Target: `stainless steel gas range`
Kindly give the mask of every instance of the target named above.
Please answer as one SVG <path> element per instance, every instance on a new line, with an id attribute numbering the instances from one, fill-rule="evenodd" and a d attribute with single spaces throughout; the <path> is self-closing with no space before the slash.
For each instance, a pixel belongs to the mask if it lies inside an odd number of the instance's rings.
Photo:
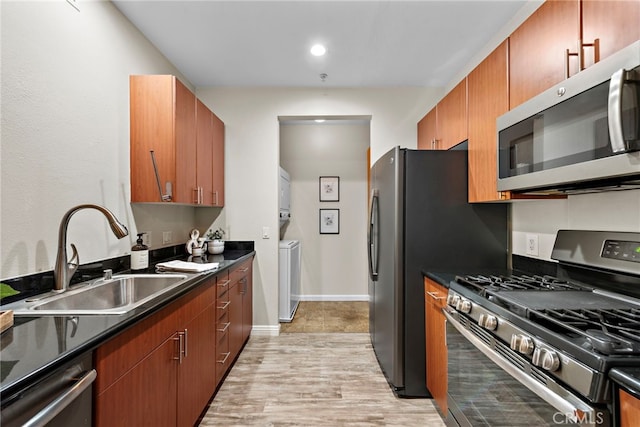
<path id="1" fill-rule="evenodd" d="M 640 366 L 640 233 L 631 233 L 560 230 L 551 257 L 560 263 L 556 275 L 551 276 L 517 272 L 461 275 L 451 282 L 444 312 L 447 324 L 449 423 L 456 425 L 497 425 L 521 426 L 574 424 L 606 427 L 616 423 L 612 399 L 612 386 L 607 374 L 611 368 L 622 366 Z"/>

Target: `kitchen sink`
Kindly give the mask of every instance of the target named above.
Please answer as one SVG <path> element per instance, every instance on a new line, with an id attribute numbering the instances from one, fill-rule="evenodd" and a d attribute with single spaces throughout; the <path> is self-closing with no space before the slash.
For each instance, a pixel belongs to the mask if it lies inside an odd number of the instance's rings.
<path id="1" fill-rule="evenodd" d="M 166 292 L 179 286 L 186 282 L 191 277 L 184 274 L 129 274 L 114 276 L 110 279 L 100 279 L 89 284 L 80 284 L 66 292 L 59 294 L 49 294 L 19 302 L 6 307 L 12 309 L 15 315 L 28 315 L 33 316 L 46 315 L 123 314 Z"/>

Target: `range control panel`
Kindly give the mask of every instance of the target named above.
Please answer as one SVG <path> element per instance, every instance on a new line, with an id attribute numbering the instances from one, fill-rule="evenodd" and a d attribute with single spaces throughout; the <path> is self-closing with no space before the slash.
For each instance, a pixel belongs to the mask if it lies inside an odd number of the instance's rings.
<path id="1" fill-rule="evenodd" d="M 615 259 L 640 263 L 640 242 L 634 241 L 605 240 L 601 256 L 607 258 Z"/>

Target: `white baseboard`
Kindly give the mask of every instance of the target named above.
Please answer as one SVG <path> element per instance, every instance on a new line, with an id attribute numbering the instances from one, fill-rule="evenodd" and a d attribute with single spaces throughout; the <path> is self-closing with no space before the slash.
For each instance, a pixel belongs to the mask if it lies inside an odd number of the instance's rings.
<path id="1" fill-rule="evenodd" d="M 278 336 L 280 332 L 280 325 L 252 325 L 251 335 L 260 336 Z"/>
<path id="2" fill-rule="evenodd" d="M 369 295 L 301 295 L 300 298 L 301 301 L 369 301 Z"/>

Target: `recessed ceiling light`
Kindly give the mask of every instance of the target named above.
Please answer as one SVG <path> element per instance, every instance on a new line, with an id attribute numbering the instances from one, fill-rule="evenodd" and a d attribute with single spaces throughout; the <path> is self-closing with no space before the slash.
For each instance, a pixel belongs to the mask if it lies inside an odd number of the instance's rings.
<path id="1" fill-rule="evenodd" d="M 317 123 L 321 123 L 325 122 L 325 119 L 315 119 L 316 124 Z"/>
<path id="2" fill-rule="evenodd" d="M 315 56 L 322 56 L 326 53 L 326 49 L 323 45 L 319 44 L 315 44 L 317 45 L 312 46 L 310 50 L 311 54 Z"/>

